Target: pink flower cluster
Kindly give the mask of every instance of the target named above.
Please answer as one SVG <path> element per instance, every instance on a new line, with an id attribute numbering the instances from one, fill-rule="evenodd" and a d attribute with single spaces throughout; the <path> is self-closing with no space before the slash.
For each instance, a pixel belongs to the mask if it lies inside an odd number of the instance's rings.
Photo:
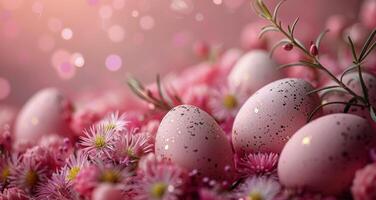
<path id="1" fill-rule="evenodd" d="M 336 198 L 306 191 L 302 188 L 285 188 L 279 183 L 277 174 L 278 154 L 256 152 L 245 155 L 235 155 L 236 174 L 232 183 L 224 183 L 208 178 L 198 179 L 196 171 L 189 171 L 167 160 L 163 160 L 154 154 L 155 135 L 160 122 L 167 110 L 160 110 L 150 103 L 146 103 L 123 91 L 115 90 L 108 94 L 85 97 L 83 95 L 76 99 L 77 108 L 69 113 L 70 127 L 75 134 L 72 138 L 64 138 L 58 135 L 46 135 L 32 147 L 20 148 L 12 145 L 12 128 L 14 118 L 9 110 L 4 109 L 0 110 L 0 200 L 52 199 L 67 200 L 82 200 L 86 199 L 101 200 L 107 199 L 164 200 L 191 199 L 214 200 L 237 199 L 251 200 L 318 199 L 336 199 Z M 162 92 L 176 100 L 164 99 L 162 106 L 168 106 L 168 101 L 174 106 L 180 103 L 194 105 L 201 108 L 211 114 L 229 136 L 234 119 L 241 106 L 251 94 L 240 87 L 234 87 L 226 80 L 230 72 L 243 53 L 242 49 L 230 49 L 226 51 L 220 51 L 205 43 L 197 43 L 194 48 L 196 54 L 206 60 L 199 64 L 188 68 L 181 72 L 168 74 L 161 80 L 163 87 Z M 320 55 L 323 62 L 336 76 L 345 69 L 340 66 L 348 66 L 351 61 L 351 53 L 341 49 L 346 42 L 346 35 L 351 35 L 355 43 L 364 41 L 368 30 L 375 28 L 376 1 L 370 0 L 364 2 L 360 16 L 361 23 L 353 23 L 344 16 L 333 15 L 327 22 L 332 43 L 320 49 Z M 376 198 L 376 166 L 373 162 L 357 173 L 350 191 L 356 200 L 370 200 Z M 268 44 L 273 42 L 275 38 L 266 38 L 259 40 L 256 36 L 260 27 L 260 22 L 255 22 L 246 27 L 241 36 L 243 50 L 270 49 Z M 304 79 L 315 85 L 324 85 L 327 81 L 318 71 L 298 66 L 294 68 L 290 68 L 283 72 L 288 77 L 296 77 Z M 304 56 L 288 46 L 275 52 L 276 59 L 279 63 L 296 62 Z M 155 100 L 163 98 L 158 83 L 144 86 L 147 96 Z M 376 55 L 372 54 L 369 62 L 363 64 L 369 72 L 376 73 Z M 312 46 L 311 52 L 319 51 Z M 339 47 L 338 51 L 331 48 L 332 46 Z"/>

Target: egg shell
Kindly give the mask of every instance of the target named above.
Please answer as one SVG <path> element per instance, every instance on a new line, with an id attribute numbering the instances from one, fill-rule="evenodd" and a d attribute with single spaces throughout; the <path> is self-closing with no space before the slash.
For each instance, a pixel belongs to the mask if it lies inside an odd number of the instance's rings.
<path id="1" fill-rule="evenodd" d="M 71 110 L 70 103 L 59 90 L 52 88 L 48 88 L 40 91 L 33 95 L 22 108 L 17 117 L 15 125 L 14 140 L 16 146 L 25 144 L 34 145 L 45 135 L 56 134 L 60 136 L 68 137 L 72 137 L 72 132 L 69 127 L 69 123 L 71 115 Z"/>
<path id="2" fill-rule="evenodd" d="M 363 72 L 362 75 L 365 84 L 368 89 L 368 96 L 371 104 L 376 109 L 376 76 L 367 72 Z M 352 72 L 347 74 L 343 78 L 343 82 L 352 90 L 358 95 L 363 96 L 363 93 L 359 77 L 358 72 Z M 348 102 L 352 97 L 351 95 L 340 92 L 334 92 L 332 93 L 323 95 L 323 93 L 321 93 L 323 103 L 339 101 L 342 102 Z M 374 127 L 374 128 L 376 134 L 376 124 L 370 116 L 368 108 L 364 108 L 353 106 L 349 109 L 349 113 L 357 115 L 362 117 L 368 120 L 370 124 Z M 323 114 L 341 113 L 344 111 L 345 105 L 343 104 L 333 104 L 323 107 Z M 333 81 L 329 81 L 325 86 L 329 86 L 336 85 Z"/>
<path id="3" fill-rule="evenodd" d="M 214 179 L 227 180 L 231 177 L 231 173 L 228 172 L 226 168 L 233 169 L 233 154 L 231 146 L 223 131 L 211 116 L 204 111 L 194 106 L 188 105 L 180 105 L 169 111 L 162 120 L 157 132 L 155 146 L 155 154 L 174 163 L 189 170 L 197 170 L 199 177 L 209 177 Z"/>
<path id="4" fill-rule="evenodd" d="M 283 74 L 277 68 L 277 64 L 274 60 L 270 58 L 269 53 L 263 50 L 252 50 L 247 53 L 240 58 L 231 71 L 228 77 L 228 83 L 231 88 L 236 88 L 240 89 L 244 92 L 251 94 L 259 89 L 265 85 L 276 80 L 283 78 Z"/>
<path id="5" fill-rule="evenodd" d="M 325 194 L 335 195 L 341 193 L 349 187 L 356 171 L 367 164 L 369 148 L 375 145 L 375 136 L 372 132 L 370 126 L 366 120 L 358 116 L 350 114 L 339 113 L 324 116 L 309 123 L 296 132 L 286 145 L 281 153 L 278 166 L 278 173 L 281 183 L 286 186 L 294 188 L 298 187 L 317 192 L 321 192 Z"/>
<path id="6" fill-rule="evenodd" d="M 319 105 L 320 101 L 317 94 L 306 95 L 313 87 L 309 83 L 301 79 L 296 79 L 288 78 L 275 81 L 263 87 L 250 97 L 243 105 L 240 109 L 235 119 L 232 132 L 232 140 L 234 148 L 237 153 L 264 152 L 271 152 L 280 153 L 287 140 L 300 128 L 306 124 L 308 115 Z"/>

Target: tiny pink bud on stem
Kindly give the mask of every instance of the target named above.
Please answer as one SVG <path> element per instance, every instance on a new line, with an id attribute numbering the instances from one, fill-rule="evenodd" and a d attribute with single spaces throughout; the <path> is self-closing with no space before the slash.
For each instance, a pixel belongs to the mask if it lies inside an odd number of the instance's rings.
<path id="1" fill-rule="evenodd" d="M 290 43 L 286 43 L 288 44 L 283 45 L 283 49 L 287 51 L 291 51 L 293 49 L 293 45 Z"/>
<path id="2" fill-rule="evenodd" d="M 311 43 L 310 50 L 310 54 L 313 56 L 317 56 L 319 52 L 318 53 L 318 49 L 316 45 L 312 42 Z"/>

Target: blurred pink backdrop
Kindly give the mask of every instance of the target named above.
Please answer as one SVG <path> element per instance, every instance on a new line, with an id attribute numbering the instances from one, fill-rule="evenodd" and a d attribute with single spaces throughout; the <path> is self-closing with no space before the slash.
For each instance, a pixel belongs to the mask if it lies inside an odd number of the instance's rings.
<path id="1" fill-rule="evenodd" d="M 192 52 L 192 44 L 197 41 L 205 41 L 212 45 L 221 45 L 225 48 L 240 47 L 240 36 L 242 28 L 247 24 L 257 19 L 250 5 L 250 1 L 244 0 L 0 0 L 0 104 L 4 103 L 18 106 L 24 103 L 35 91 L 48 86 L 55 86 L 60 88 L 68 94 L 78 93 L 85 90 L 104 90 L 110 87 L 122 87 L 126 88 L 125 81 L 127 74 L 132 74 L 144 81 L 152 81 L 157 73 L 162 74 L 189 66 L 200 61 Z M 282 9 L 281 14 L 285 20 L 291 22 L 297 15 L 301 16 L 301 35 L 317 35 L 324 26 L 325 20 L 330 14 L 343 14 L 350 18 L 356 18 L 361 0 L 288 0 Z M 276 0 L 270 0 L 266 3 L 275 4 Z M 308 23 L 316 26 L 303 26 Z"/>

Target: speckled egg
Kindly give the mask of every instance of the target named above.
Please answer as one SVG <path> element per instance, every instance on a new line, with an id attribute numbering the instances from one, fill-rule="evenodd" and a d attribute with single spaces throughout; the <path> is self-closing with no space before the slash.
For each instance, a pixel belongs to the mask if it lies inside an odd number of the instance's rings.
<path id="1" fill-rule="evenodd" d="M 306 124 L 308 115 L 321 103 L 317 94 L 308 95 L 306 94 L 314 88 L 309 83 L 301 79 L 293 79 L 289 78 L 275 81 L 263 87 L 250 97 L 240 109 L 235 119 L 232 132 L 232 140 L 234 148 L 237 153 L 264 152 L 273 152 L 280 153 L 283 147 L 290 137 L 300 128 Z"/>
<path id="2" fill-rule="evenodd" d="M 69 122 L 71 115 L 72 108 L 70 103 L 60 91 L 54 88 L 47 88 L 38 92 L 28 100 L 19 113 L 16 120 L 15 126 L 14 139 L 15 145 L 26 145 L 24 144 L 32 145 L 36 144 L 44 135 L 56 134 L 65 137 L 70 137 L 72 133 L 69 127 Z"/>
<path id="3" fill-rule="evenodd" d="M 335 195 L 340 193 L 349 187 L 356 171 L 367 164 L 369 148 L 375 145 L 375 137 L 367 120 L 355 115 L 340 113 L 338 114 L 333 114 L 322 117 L 315 120 L 298 130 L 288 142 L 281 153 L 278 166 L 278 173 L 281 183 L 286 186 L 294 188 L 298 187 L 307 189 L 316 192 L 321 192 L 325 194 Z"/>
<path id="4" fill-rule="evenodd" d="M 368 89 L 368 93 L 370 102 L 376 108 L 376 77 L 369 73 L 363 72 L 362 75 L 365 84 Z M 363 96 L 363 93 L 359 77 L 357 72 L 353 72 L 346 74 L 343 78 L 343 82 L 358 95 Z M 336 101 L 347 102 L 351 99 L 351 95 L 340 92 L 334 92 L 329 94 L 321 93 L 323 103 L 332 102 Z M 371 119 L 368 108 L 364 108 L 353 106 L 349 109 L 349 113 L 357 115 L 362 117 L 366 119 L 371 123 L 374 128 L 376 133 L 376 123 Z M 323 114 L 341 113 L 344 111 L 345 105 L 341 104 L 334 104 L 323 107 Z M 325 86 L 336 85 L 332 80 Z"/>
<path id="5" fill-rule="evenodd" d="M 268 52 L 261 50 L 254 50 L 247 53 L 240 58 L 231 71 L 228 77 L 228 82 L 229 86 L 233 88 L 237 88 L 249 94 L 253 93 L 265 85 L 276 80 L 283 78 L 283 74 L 277 68 L 277 63 L 271 59 Z"/>
<path id="6" fill-rule="evenodd" d="M 194 106 L 188 105 L 181 105 L 174 108 L 168 112 L 161 122 L 156 135 L 155 150 L 156 155 L 173 162 L 191 171 L 197 170 L 199 177 L 208 177 L 216 179 L 227 180 L 230 178 L 230 173 L 227 171 L 233 167 L 233 154 L 231 146 L 223 131 L 211 116 L 204 111 Z"/>

